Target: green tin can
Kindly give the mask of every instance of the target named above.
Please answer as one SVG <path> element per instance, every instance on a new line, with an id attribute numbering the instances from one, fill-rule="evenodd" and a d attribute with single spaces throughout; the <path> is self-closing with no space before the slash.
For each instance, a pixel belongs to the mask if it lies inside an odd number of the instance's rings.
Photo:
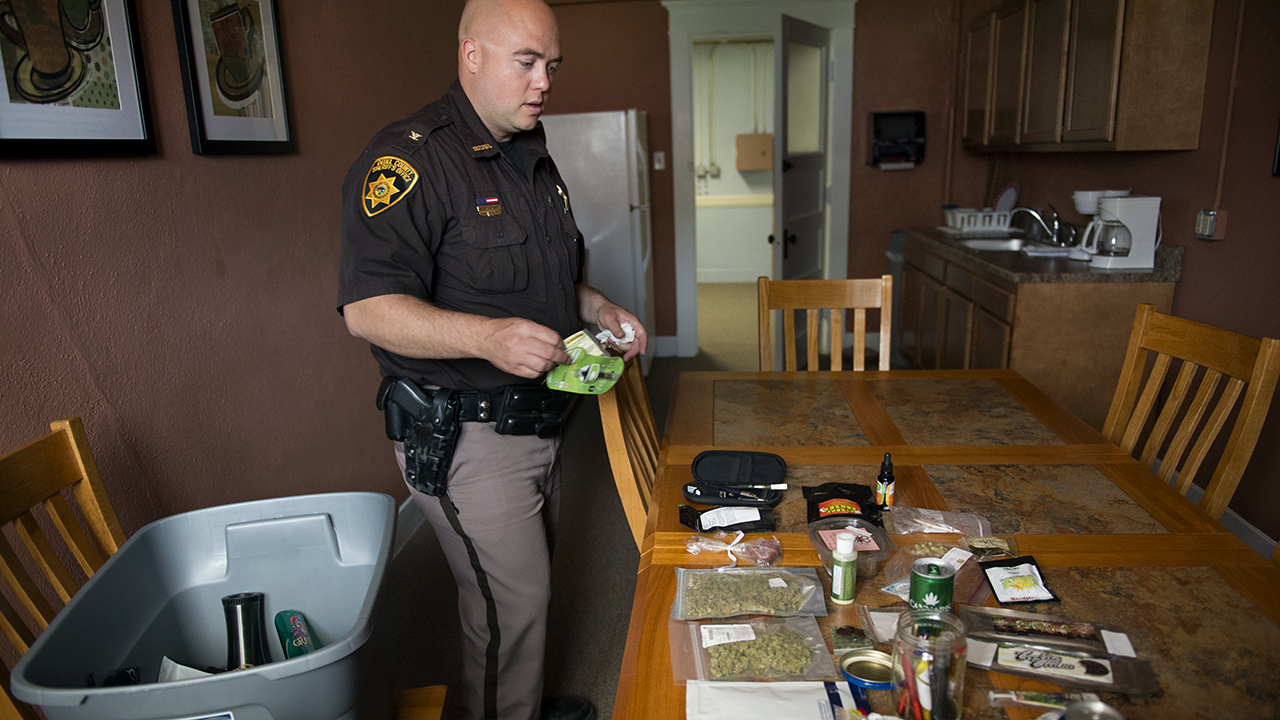
<path id="1" fill-rule="evenodd" d="M 941 610 L 952 611 L 953 604 L 955 568 L 950 564 L 934 558 L 922 558 L 912 562 L 909 597 L 909 606 L 913 609 Z"/>

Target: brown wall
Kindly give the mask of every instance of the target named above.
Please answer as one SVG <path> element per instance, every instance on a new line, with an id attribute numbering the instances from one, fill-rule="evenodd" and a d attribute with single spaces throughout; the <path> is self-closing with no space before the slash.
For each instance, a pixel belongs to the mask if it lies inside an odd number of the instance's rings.
<path id="1" fill-rule="evenodd" d="M 372 401 L 379 377 L 366 345 L 349 336 L 335 310 L 340 181 L 375 129 L 440 95 L 455 72 L 456 27 L 461 0 L 425 4 L 407 0 L 366 4 L 358 11 L 318 13 L 303 0 L 277 0 L 288 91 L 298 152 L 291 155 L 210 157 L 192 155 L 170 3 L 138 2 L 140 33 L 159 154 L 132 158 L 0 162 L 0 256 L 6 312 L 0 315 L 0 361 L 5 377 L 0 395 L 0 447 L 11 448 L 46 431 L 50 419 L 81 415 L 110 495 L 127 533 L 163 515 L 230 502 L 309 492 L 363 489 L 405 495 Z"/>

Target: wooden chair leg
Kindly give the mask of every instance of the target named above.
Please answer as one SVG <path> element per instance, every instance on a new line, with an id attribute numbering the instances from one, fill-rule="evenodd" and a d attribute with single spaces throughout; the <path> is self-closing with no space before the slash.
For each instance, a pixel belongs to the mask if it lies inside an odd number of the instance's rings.
<path id="1" fill-rule="evenodd" d="M 443 685 L 435 685 L 397 691 L 394 698 L 394 720 L 440 720 L 448 686 Z"/>

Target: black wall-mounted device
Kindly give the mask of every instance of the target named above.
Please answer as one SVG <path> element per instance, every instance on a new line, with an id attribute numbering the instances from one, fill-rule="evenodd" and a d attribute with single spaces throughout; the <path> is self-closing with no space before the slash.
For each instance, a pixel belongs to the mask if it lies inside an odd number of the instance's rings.
<path id="1" fill-rule="evenodd" d="M 868 150 L 867 165 L 880 166 L 886 169 L 905 169 L 921 163 L 924 159 L 925 143 L 925 112 L 890 112 L 870 113 L 868 123 Z"/>

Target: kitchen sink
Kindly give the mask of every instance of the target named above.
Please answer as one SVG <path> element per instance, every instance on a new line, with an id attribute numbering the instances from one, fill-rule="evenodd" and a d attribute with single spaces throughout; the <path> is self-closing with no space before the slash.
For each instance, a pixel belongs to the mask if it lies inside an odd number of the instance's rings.
<path id="1" fill-rule="evenodd" d="M 997 238 L 985 237 L 983 238 L 962 238 L 954 240 L 958 245 L 975 251 L 993 251 L 1016 252 L 1021 250 L 1029 242 L 1021 238 Z"/>

